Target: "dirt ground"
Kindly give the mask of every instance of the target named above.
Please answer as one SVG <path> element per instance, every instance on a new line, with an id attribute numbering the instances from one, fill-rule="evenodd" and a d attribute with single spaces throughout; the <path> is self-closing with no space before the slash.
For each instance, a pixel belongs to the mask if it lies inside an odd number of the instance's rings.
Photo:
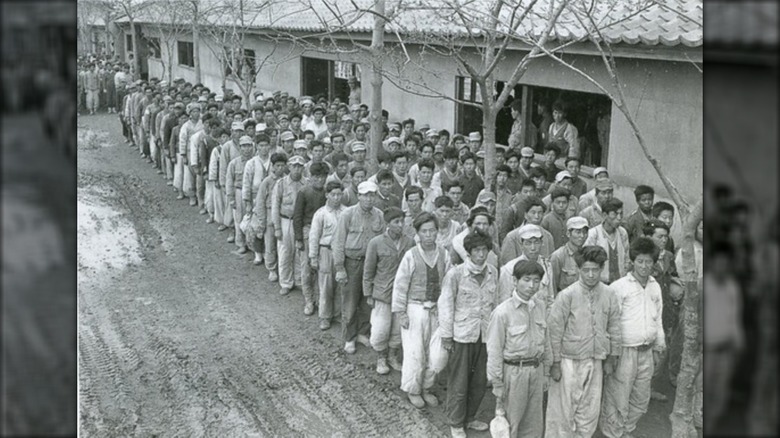
<path id="1" fill-rule="evenodd" d="M 184 201 L 176 201 L 173 190 L 138 153 L 124 142 L 116 115 L 98 115 L 79 118 L 78 229 L 79 266 L 78 271 L 79 418 L 81 436 L 404 436 L 447 436 L 449 432 L 442 407 L 416 410 L 399 389 L 400 372 L 380 377 L 375 371 L 375 355 L 360 345 L 356 355 L 344 354 L 338 323 L 325 333 L 318 329 L 316 316 L 304 317 L 300 291 L 280 297 L 277 284 L 269 282 L 264 268 L 251 265 L 251 257 L 233 255 L 234 245 L 226 242 L 227 233 L 220 233 Z M 672 390 L 669 386 L 670 402 L 652 402 L 648 413 L 640 422 L 637 436 L 659 437 L 670 436 L 669 414 L 672 406 Z M 487 422 L 492 418 L 493 396 L 487 394 L 478 418 Z M 440 384 L 433 392 L 443 401 L 446 393 Z M 470 437 L 486 437 L 490 434 L 469 431 Z"/>

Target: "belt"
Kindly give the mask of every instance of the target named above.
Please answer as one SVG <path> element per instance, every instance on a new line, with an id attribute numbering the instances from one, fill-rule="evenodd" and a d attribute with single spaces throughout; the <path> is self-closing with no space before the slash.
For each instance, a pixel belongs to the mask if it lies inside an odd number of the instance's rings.
<path id="1" fill-rule="evenodd" d="M 653 344 L 643 344 L 635 347 L 639 352 L 643 352 L 648 350 L 652 348 L 653 346 Z"/>
<path id="2" fill-rule="evenodd" d="M 286 215 L 282 214 L 280 214 L 281 218 L 292 220 L 292 217 L 290 217 Z"/>
<path id="3" fill-rule="evenodd" d="M 534 358 L 532 359 L 526 359 L 510 360 L 504 359 L 504 364 L 515 366 L 519 366 L 524 367 L 528 366 L 533 367 L 537 367 L 541 362 L 539 358 Z"/>
<path id="4" fill-rule="evenodd" d="M 324 248 L 331 249 L 331 245 L 329 244 L 319 244 L 319 246 Z"/>
<path id="5" fill-rule="evenodd" d="M 345 255 L 345 258 L 356 261 L 363 261 L 365 260 L 365 256 L 354 257 L 348 256 Z"/>

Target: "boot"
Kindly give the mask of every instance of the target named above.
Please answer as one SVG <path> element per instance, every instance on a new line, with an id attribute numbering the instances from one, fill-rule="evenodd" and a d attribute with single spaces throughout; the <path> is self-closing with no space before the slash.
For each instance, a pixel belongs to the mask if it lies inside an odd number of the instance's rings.
<path id="1" fill-rule="evenodd" d="M 388 355 L 388 364 L 393 370 L 400 371 L 402 370 L 402 363 L 399 357 L 399 348 L 390 348 Z"/>
<path id="2" fill-rule="evenodd" d="M 383 375 L 390 373 L 390 369 L 387 363 L 387 359 L 385 356 L 386 352 L 380 352 L 379 358 L 378 356 L 376 370 L 378 374 Z"/>

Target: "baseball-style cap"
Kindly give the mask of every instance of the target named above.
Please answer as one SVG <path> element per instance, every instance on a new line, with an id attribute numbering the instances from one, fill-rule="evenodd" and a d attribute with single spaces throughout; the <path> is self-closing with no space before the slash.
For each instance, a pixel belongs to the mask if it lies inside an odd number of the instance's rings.
<path id="1" fill-rule="evenodd" d="M 293 155 L 288 161 L 288 165 L 298 165 L 303 166 L 305 165 L 305 161 L 303 157 L 297 155 Z"/>
<path id="2" fill-rule="evenodd" d="M 430 129 L 430 125 L 426 123 L 421 125 L 420 125 L 418 129 L 420 131 L 428 130 Z"/>
<path id="3" fill-rule="evenodd" d="M 224 98 L 224 96 L 220 94 L 219 94 L 215 96 L 215 101 L 218 102 L 223 102 Z"/>
<path id="4" fill-rule="evenodd" d="M 364 181 L 358 185 L 358 194 L 376 193 L 378 190 L 378 186 L 374 183 L 370 181 Z"/>
<path id="5" fill-rule="evenodd" d="M 528 157 L 533 158 L 534 156 L 534 151 L 532 148 L 528 147 L 522 147 L 520 153 L 522 157 Z"/>
<path id="6" fill-rule="evenodd" d="M 607 168 L 605 167 L 596 167 L 593 172 L 593 176 L 594 178 L 600 174 L 603 173 L 607 173 L 607 175 L 609 174 Z"/>
<path id="7" fill-rule="evenodd" d="M 184 110 L 185 109 L 185 105 L 181 102 L 177 102 L 172 106 L 176 109 L 180 109 Z"/>
<path id="8" fill-rule="evenodd" d="M 289 120 L 289 115 L 285 113 L 282 113 L 277 116 L 277 119 L 281 121 L 282 120 Z"/>
<path id="9" fill-rule="evenodd" d="M 484 150 L 480 150 L 475 153 L 476 157 L 480 159 L 484 159 L 485 157 L 485 152 Z"/>
<path id="10" fill-rule="evenodd" d="M 426 137 L 439 137 L 439 134 L 437 130 L 429 129 L 426 133 Z"/>
<path id="11" fill-rule="evenodd" d="M 201 109 L 201 107 L 196 103 L 191 103 L 187 105 L 187 113 L 189 114 L 191 111 L 196 110 L 200 111 Z"/>
<path id="12" fill-rule="evenodd" d="M 242 122 L 232 122 L 231 126 L 231 130 L 236 131 L 243 131 L 245 130 L 244 126 Z"/>
<path id="13" fill-rule="evenodd" d="M 300 103 L 301 105 L 308 104 L 313 104 L 313 99 L 309 96 L 304 96 L 300 98 Z"/>
<path id="14" fill-rule="evenodd" d="M 602 191 L 610 190 L 614 190 L 614 186 L 611 180 L 607 179 L 605 180 L 601 180 L 597 182 L 595 186 L 597 190 Z"/>
<path id="15" fill-rule="evenodd" d="M 401 144 L 401 140 L 400 138 L 396 136 L 391 136 L 393 137 L 388 137 L 384 142 L 384 144 L 389 145 L 387 144 L 394 143 Z"/>
<path id="16" fill-rule="evenodd" d="M 258 133 L 262 132 L 266 130 L 267 126 L 265 123 L 257 123 L 255 126 L 255 132 Z"/>
<path id="17" fill-rule="evenodd" d="M 208 100 L 206 96 L 202 96 L 202 95 L 198 98 L 198 102 L 207 102 Z"/>
<path id="18" fill-rule="evenodd" d="M 167 95 L 165 96 L 162 97 L 163 102 L 169 102 L 173 101 L 173 98 L 171 96 Z"/>
<path id="19" fill-rule="evenodd" d="M 566 225 L 566 229 L 580 229 L 588 227 L 588 220 L 580 216 L 573 216 L 567 220 Z"/>
<path id="20" fill-rule="evenodd" d="M 481 141 L 482 139 L 481 134 L 478 132 L 471 132 L 470 134 L 469 132 L 468 139 L 470 141 Z"/>
<path id="21" fill-rule="evenodd" d="M 566 170 L 562 170 L 556 174 L 555 179 L 556 182 L 561 182 L 563 179 L 568 178 L 572 178 L 570 172 Z"/>
<path id="22" fill-rule="evenodd" d="M 354 120 L 352 116 L 348 114 L 346 114 L 341 117 L 341 121 L 352 121 Z"/>
<path id="23" fill-rule="evenodd" d="M 495 194 L 491 191 L 486 191 L 482 190 L 478 195 L 477 199 L 477 203 L 485 205 L 484 204 L 491 201 L 496 203 L 496 198 Z"/>
<path id="24" fill-rule="evenodd" d="M 437 154 L 443 154 L 444 149 L 445 148 L 441 145 L 438 144 L 434 146 L 434 155 Z"/>
<path id="25" fill-rule="evenodd" d="M 239 145 L 248 144 L 254 144 L 254 142 L 250 136 L 244 135 L 245 136 L 241 136 L 239 140 Z"/>
<path id="26" fill-rule="evenodd" d="M 313 108 L 312 113 L 313 114 L 317 112 L 321 112 L 324 114 L 326 113 L 325 108 L 319 105 L 318 105 Z"/>
<path id="27" fill-rule="evenodd" d="M 541 230 L 538 226 L 531 224 L 526 224 L 521 227 L 518 232 L 520 239 L 528 239 L 536 237 L 537 238 L 542 238 L 543 235 Z"/>
<path id="28" fill-rule="evenodd" d="M 352 104 L 349 108 L 350 112 L 360 110 L 360 105 L 358 104 Z"/>
<path id="29" fill-rule="evenodd" d="M 357 151 L 366 151 L 366 146 L 364 142 L 361 142 L 357 141 L 353 143 L 352 144 L 351 148 L 353 153 Z"/>
<path id="30" fill-rule="evenodd" d="M 496 151 L 506 152 L 506 151 L 508 148 L 508 146 L 500 144 L 495 144 Z"/>
<path id="31" fill-rule="evenodd" d="M 307 143 L 305 140 L 296 140 L 293 144 L 293 148 L 296 149 L 306 149 L 308 148 Z"/>
<path id="32" fill-rule="evenodd" d="M 401 127 L 399 123 L 389 123 L 388 126 L 388 130 L 391 131 L 401 131 Z"/>
<path id="33" fill-rule="evenodd" d="M 280 139 L 282 141 L 286 141 L 293 140 L 295 139 L 295 135 L 290 131 L 286 131 L 282 133 L 281 132 Z"/>

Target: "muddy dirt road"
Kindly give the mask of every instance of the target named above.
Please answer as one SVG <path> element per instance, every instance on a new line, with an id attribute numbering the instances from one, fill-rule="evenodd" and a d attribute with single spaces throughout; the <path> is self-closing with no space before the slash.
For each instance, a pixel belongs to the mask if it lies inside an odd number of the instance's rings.
<path id="1" fill-rule="evenodd" d="M 240 257 L 230 252 L 236 248 L 185 201 L 176 201 L 172 190 L 138 152 L 124 143 L 116 116 L 100 115 L 80 118 L 78 195 L 79 221 L 79 339 L 80 429 L 83 436 L 216 436 L 223 437 L 246 436 L 449 436 L 442 408 L 416 410 L 399 389 L 400 372 L 381 377 L 374 371 L 375 355 L 360 345 L 356 355 L 344 354 L 338 324 L 323 333 L 318 329 L 316 316 L 304 317 L 300 291 L 281 297 L 275 283 L 268 282 L 265 268 L 253 266 L 250 256 Z M 641 425 L 647 436 L 669 436 L 668 415 L 672 403 L 654 404 Z M 492 419 L 493 396 L 487 396 L 479 418 L 485 421 Z M 442 400 L 446 392 L 438 386 L 434 391 Z M 469 436 L 486 437 L 490 434 L 469 432 Z"/>

